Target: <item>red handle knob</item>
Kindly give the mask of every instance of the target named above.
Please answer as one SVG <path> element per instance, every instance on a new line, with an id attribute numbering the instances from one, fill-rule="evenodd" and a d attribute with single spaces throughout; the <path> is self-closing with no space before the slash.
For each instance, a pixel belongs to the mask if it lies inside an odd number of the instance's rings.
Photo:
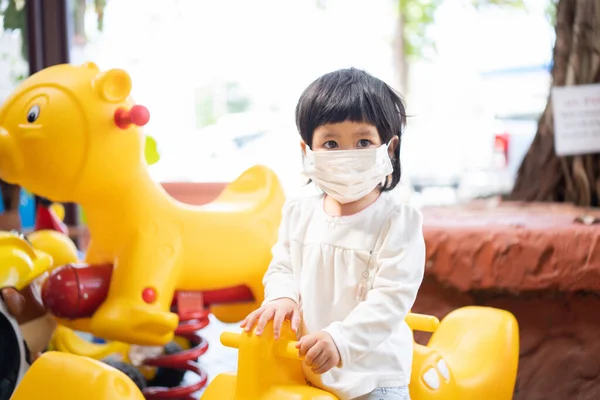
<path id="1" fill-rule="evenodd" d="M 150 118 L 150 114 L 147 108 L 143 106 L 139 105 L 135 105 L 129 110 L 122 108 L 117 109 L 114 117 L 115 123 L 119 128 L 123 129 L 127 129 L 131 123 L 137 126 L 144 126 L 148 123 Z"/>
<path id="2" fill-rule="evenodd" d="M 73 319 L 91 317 L 105 299 L 107 295 L 112 273 L 112 265 L 101 265 L 89 266 L 69 264 L 55 269 L 42 285 L 41 296 L 44 304 L 53 315 L 60 318 Z"/>

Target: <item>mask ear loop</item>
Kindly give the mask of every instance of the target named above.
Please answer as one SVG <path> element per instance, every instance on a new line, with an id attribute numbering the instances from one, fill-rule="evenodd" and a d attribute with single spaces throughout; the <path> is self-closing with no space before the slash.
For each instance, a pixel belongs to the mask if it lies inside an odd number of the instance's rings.
<path id="1" fill-rule="evenodd" d="M 392 165 L 392 170 L 394 167 L 396 162 L 398 161 L 397 158 L 392 155 L 389 154 L 389 147 L 395 136 L 388 141 L 389 142 L 385 145 L 386 147 L 386 152 L 389 158 Z M 392 179 L 391 176 L 393 173 L 393 169 L 391 173 L 385 177 L 381 184 L 382 188 L 383 189 L 387 187 L 388 187 L 388 181 L 391 184 L 390 180 Z"/>
<path id="2" fill-rule="evenodd" d="M 307 152 L 312 151 L 308 146 L 307 144 L 304 151 L 301 148 L 301 154 L 303 167 L 303 171 L 301 175 L 305 178 L 306 182 L 305 184 L 308 185 L 312 183 L 314 184 L 314 183 L 310 177 L 306 175 L 305 171 L 306 167 L 305 164 L 307 161 Z M 315 185 L 322 193 L 322 190 L 315 184 Z"/>
<path id="3" fill-rule="evenodd" d="M 394 164 L 397 162 L 397 159 L 393 156 L 389 154 L 389 145 L 390 145 L 393 138 L 385 145 L 386 147 L 386 153 L 390 159 L 390 162 L 392 166 L 392 173 L 391 173 L 384 178 L 380 184 L 382 189 L 384 189 L 388 186 L 388 182 L 392 179 L 391 176 L 393 173 Z"/>

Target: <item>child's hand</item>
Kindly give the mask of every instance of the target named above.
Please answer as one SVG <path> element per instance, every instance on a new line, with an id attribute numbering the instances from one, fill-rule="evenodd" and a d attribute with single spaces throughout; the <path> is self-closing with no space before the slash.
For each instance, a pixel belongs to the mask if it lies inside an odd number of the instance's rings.
<path id="1" fill-rule="evenodd" d="M 305 356 L 305 363 L 310 366 L 315 373 L 322 374 L 328 371 L 339 364 L 340 360 L 340 355 L 336 345 L 329 333 L 320 330 L 319 332 L 302 337 L 298 342 L 297 346 L 300 356 Z"/>
<path id="2" fill-rule="evenodd" d="M 297 332 L 300 320 L 300 312 L 296 302 L 288 298 L 281 298 L 267 303 L 247 316 L 242 322 L 240 326 L 248 333 L 257 321 L 256 335 L 261 335 L 266 324 L 269 320 L 273 319 L 273 328 L 275 340 L 279 338 L 282 324 L 285 319 L 291 320 L 291 327 L 294 332 Z"/>

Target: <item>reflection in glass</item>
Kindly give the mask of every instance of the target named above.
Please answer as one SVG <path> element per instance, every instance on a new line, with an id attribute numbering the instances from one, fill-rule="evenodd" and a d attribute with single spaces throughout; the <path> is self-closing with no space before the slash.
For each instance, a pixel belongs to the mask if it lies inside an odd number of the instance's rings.
<path id="1" fill-rule="evenodd" d="M 277 1 L 273 0 L 110 0 L 101 2 L 88 0 L 70 0 L 71 40 L 70 58 L 73 63 L 94 62 L 102 69 L 123 68 L 132 75 L 134 99 L 150 109 L 151 119 L 145 131 L 156 139 L 162 159 L 149 170 L 155 179 L 163 181 L 231 181 L 252 165 L 259 163 L 273 168 L 285 186 L 302 185 L 299 139 L 295 126 L 294 109 L 301 91 L 315 78 L 325 72 L 350 65 L 364 68 L 387 80 L 393 79 L 392 56 L 389 40 L 393 32 L 392 4 L 387 0 L 372 0 L 373 5 L 365 11 L 362 1 L 327 2 L 328 8 L 319 7 L 317 2 L 302 0 Z"/>

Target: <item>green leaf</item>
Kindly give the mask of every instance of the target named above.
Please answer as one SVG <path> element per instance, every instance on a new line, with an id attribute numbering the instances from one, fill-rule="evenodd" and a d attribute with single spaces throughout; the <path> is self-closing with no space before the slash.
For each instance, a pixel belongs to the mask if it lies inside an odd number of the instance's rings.
<path id="1" fill-rule="evenodd" d="M 103 31 L 104 23 L 104 10 L 106 6 L 107 0 L 94 0 L 94 4 L 97 16 L 97 29 L 100 33 L 101 32 Z"/>
<path id="2" fill-rule="evenodd" d="M 545 9 L 545 16 L 548 22 L 552 27 L 556 27 L 556 14 L 557 10 L 558 0 L 548 0 L 548 3 Z"/>
<path id="3" fill-rule="evenodd" d="M 6 8 L 1 12 L 4 16 L 4 26 L 3 26 L 5 30 L 17 30 L 21 29 L 24 33 L 25 21 L 25 17 L 24 8 L 18 9 L 15 1 L 12 0 L 8 2 Z"/>
<path id="4" fill-rule="evenodd" d="M 476 8 L 479 8 L 488 6 L 511 7 L 520 8 L 525 9 L 525 4 L 523 0 L 471 0 L 471 4 Z"/>
<path id="5" fill-rule="evenodd" d="M 6 3 L 6 8 L 0 10 L 0 15 L 4 16 L 3 29 L 10 31 L 20 31 L 22 40 L 21 47 L 21 55 L 24 59 L 28 59 L 28 42 L 26 36 L 26 20 L 24 4 L 15 0 L 11 0 Z"/>
<path id="6" fill-rule="evenodd" d="M 159 161 L 160 157 L 155 139 L 147 135 L 145 143 L 145 158 L 148 165 L 153 165 Z"/>

